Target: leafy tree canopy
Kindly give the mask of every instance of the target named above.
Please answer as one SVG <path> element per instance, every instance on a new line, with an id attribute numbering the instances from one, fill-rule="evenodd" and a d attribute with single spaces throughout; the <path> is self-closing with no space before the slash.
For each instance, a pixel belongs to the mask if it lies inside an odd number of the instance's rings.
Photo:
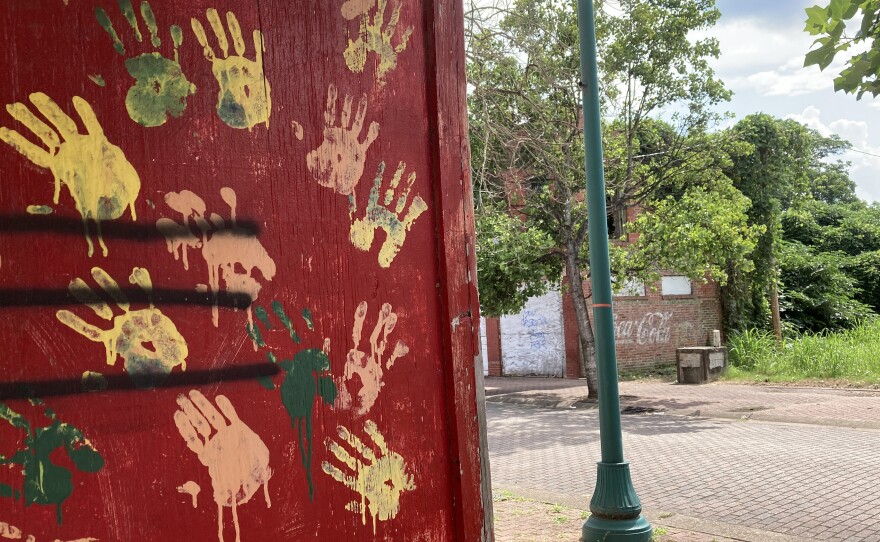
<path id="1" fill-rule="evenodd" d="M 813 43 L 818 46 L 806 54 L 804 66 L 818 65 L 821 70 L 826 69 L 838 54 L 853 50 L 858 51 L 847 60 L 846 66 L 834 80 L 835 90 L 856 94 L 858 100 L 867 92 L 876 97 L 880 92 L 880 49 L 876 40 L 880 37 L 880 0 L 831 0 L 826 6 L 815 5 L 806 9 L 807 16 L 805 29 L 810 35 L 819 36 Z"/>

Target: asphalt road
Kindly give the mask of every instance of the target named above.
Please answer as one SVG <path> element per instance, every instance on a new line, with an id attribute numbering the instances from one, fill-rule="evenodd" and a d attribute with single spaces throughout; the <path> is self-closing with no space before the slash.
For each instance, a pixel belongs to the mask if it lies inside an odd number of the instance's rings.
<path id="1" fill-rule="evenodd" d="M 655 414 L 623 415 L 625 457 L 631 464 L 633 482 L 645 508 L 658 513 L 672 513 L 814 540 L 858 542 L 880 542 L 880 430 L 797 424 L 693 418 Z M 600 457 L 597 411 L 582 409 L 549 409 L 523 405 L 487 403 L 492 488 L 533 490 L 571 500 L 587 501 L 595 483 L 595 463 Z"/>

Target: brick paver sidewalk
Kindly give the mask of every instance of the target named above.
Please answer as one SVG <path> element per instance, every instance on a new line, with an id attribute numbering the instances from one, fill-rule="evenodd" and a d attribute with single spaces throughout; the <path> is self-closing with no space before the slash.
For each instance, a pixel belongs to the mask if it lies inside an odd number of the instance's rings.
<path id="1" fill-rule="evenodd" d="M 626 381 L 620 383 L 621 407 L 631 412 L 658 411 L 671 414 L 816 424 L 880 429 L 880 391 L 872 390 L 833 389 L 746 385 L 721 382 L 699 385 L 687 385 L 650 381 Z M 595 406 L 586 400 L 586 387 L 583 381 L 543 378 L 486 378 L 486 394 L 489 401 L 496 402 L 527 403 L 542 406 Z"/>
<path id="2" fill-rule="evenodd" d="M 877 474 L 880 433 L 880 392 L 872 390 L 801 388 L 720 383 L 689 385 L 643 381 L 620 383 L 623 412 L 624 440 L 627 458 L 633 462 L 633 479 L 653 525 L 661 530 L 657 540 L 683 542 L 771 541 L 810 540 L 880 542 L 880 479 Z M 501 542 L 575 540 L 595 481 L 593 463 L 599 456 L 595 403 L 587 402 L 584 381 L 541 378 L 486 378 L 493 489 L 511 498 L 495 498 L 497 541 Z M 796 422 L 803 425 L 757 422 L 763 421 Z M 495 403 L 518 403 L 555 408 Z"/>
<path id="3" fill-rule="evenodd" d="M 752 542 L 779 540 L 816 540 L 842 542 L 880 542 L 880 486 L 877 476 L 879 431 L 815 425 L 732 421 L 643 414 L 623 417 L 625 454 L 632 463 L 633 482 L 649 517 L 657 524 L 678 527 L 681 518 L 707 521 L 723 528 L 700 531 Z M 538 491 L 540 500 L 575 508 L 585 506 L 595 486 L 595 461 L 600 457 L 597 412 L 593 409 L 548 409 L 529 406 L 488 403 L 489 446 L 493 489 L 529 496 Z M 730 536 L 728 527 L 751 528 L 752 535 Z M 503 530 L 503 515 L 496 524 Z M 515 539 L 499 537 L 499 541 Z"/>

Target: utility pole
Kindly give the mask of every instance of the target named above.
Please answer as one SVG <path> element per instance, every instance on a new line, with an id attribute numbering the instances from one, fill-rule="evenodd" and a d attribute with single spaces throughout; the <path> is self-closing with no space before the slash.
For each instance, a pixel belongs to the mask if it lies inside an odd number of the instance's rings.
<path id="1" fill-rule="evenodd" d="M 612 304 L 612 296 L 606 210 L 596 45 L 593 0 L 578 0 L 578 19 L 580 42 L 581 87 L 583 94 L 586 180 L 589 228 L 589 243 L 599 397 L 601 460 L 597 465 L 597 482 L 590 504 L 591 515 L 582 527 L 582 542 L 648 542 L 652 536 L 652 527 L 641 515 L 641 504 L 632 484 L 628 463 L 624 462 Z"/>

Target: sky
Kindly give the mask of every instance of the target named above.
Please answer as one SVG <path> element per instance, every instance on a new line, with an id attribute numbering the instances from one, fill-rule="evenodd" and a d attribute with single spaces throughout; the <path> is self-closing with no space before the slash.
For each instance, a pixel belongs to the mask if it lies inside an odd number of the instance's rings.
<path id="1" fill-rule="evenodd" d="M 840 158 L 852 163 L 850 173 L 857 186 L 857 195 L 868 201 L 880 201 L 880 97 L 874 99 L 868 94 L 858 102 L 854 95 L 833 91 L 833 80 L 843 66 L 846 55 L 842 55 L 823 72 L 815 66 L 803 68 L 804 56 L 810 49 L 814 37 L 803 31 L 806 17 L 804 9 L 816 4 L 827 5 L 828 0 L 716 0 L 722 15 L 716 26 L 706 33 L 719 38 L 721 57 L 712 64 L 719 77 L 734 93 L 732 100 L 722 106 L 722 110 L 731 112 L 739 119 L 752 113 L 763 112 L 777 117 L 794 119 L 826 135 L 835 133 L 852 143 L 854 149 Z"/>

